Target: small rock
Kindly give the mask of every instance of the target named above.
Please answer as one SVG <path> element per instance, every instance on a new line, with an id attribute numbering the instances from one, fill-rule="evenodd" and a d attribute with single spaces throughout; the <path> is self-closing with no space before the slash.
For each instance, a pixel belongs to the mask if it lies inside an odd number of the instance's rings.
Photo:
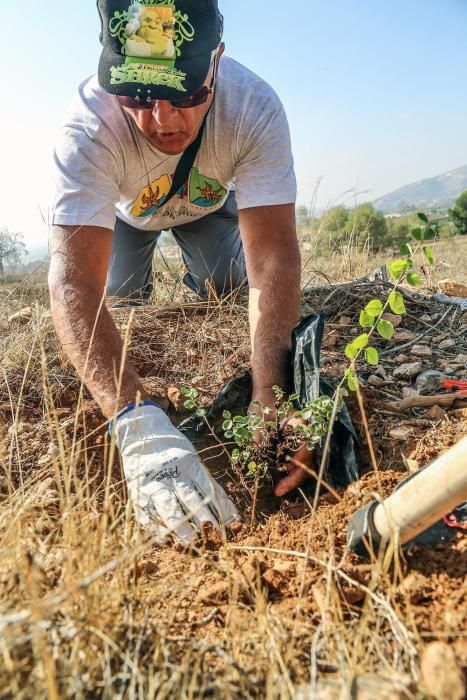
<path id="1" fill-rule="evenodd" d="M 402 329 L 397 329 L 395 332 L 394 336 L 394 340 L 397 342 L 409 342 L 415 339 L 415 334 L 410 331 Z"/>
<path id="2" fill-rule="evenodd" d="M 11 324 L 16 323 L 22 325 L 26 325 L 32 319 L 34 311 L 32 307 L 26 307 L 8 317 L 8 323 Z"/>
<path id="3" fill-rule="evenodd" d="M 429 314 L 425 314 L 420 317 L 420 321 L 426 324 L 431 324 L 433 320 L 432 316 L 428 315 Z"/>
<path id="4" fill-rule="evenodd" d="M 421 395 L 426 395 L 435 394 L 444 388 L 445 375 L 441 372 L 436 370 L 428 370 L 419 374 L 416 380 L 416 390 Z"/>
<path id="5" fill-rule="evenodd" d="M 234 534 L 238 534 L 242 531 L 243 527 L 243 523 L 238 519 L 237 519 L 227 525 L 227 529 Z"/>
<path id="6" fill-rule="evenodd" d="M 322 348 L 323 346 L 323 349 L 331 349 L 335 348 L 339 341 L 339 337 L 337 333 L 333 331 L 324 337 Z"/>
<path id="7" fill-rule="evenodd" d="M 447 366 L 445 369 L 445 375 L 451 376 L 455 374 L 455 369 L 454 369 L 451 367 Z"/>
<path id="8" fill-rule="evenodd" d="M 376 375 L 370 375 L 367 381 L 368 385 L 377 387 L 381 387 L 385 386 L 386 382 L 385 380 L 380 377 Z"/>
<path id="9" fill-rule="evenodd" d="M 416 362 L 404 364 L 394 370 L 393 376 L 397 379 L 402 379 L 411 378 L 416 376 L 421 373 L 423 367 L 421 361 Z"/>
<path id="10" fill-rule="evenodd" d="M 54 444 L 50 444 L 49 448 L 46 454 L 39 458 L 38 462 L 38 466 L 42 467 L 56 460 L 60 457 L 60 451 L 58 447 Z"/>
<path id="11" fill-rule="evenodd" d="M 413 428 L 405 426 L 401 426 L 390 431 L 389 435 L 391 439 L 398 441 L 405 441 L 409 439 L 409 438 L 413 436 Z"/>
<path id="12" fill-rule="evenodd" d="M 429 418 L 436 420 L 442 420 L 446 415 L 446 411 L 438 405 L 434 405 L 430 410 L 428 414 Z"/>
<path id="13" fill-rule="evenodd" d="M 467 286 L 450 279 L 444 279 L 439 282 L 438 287 L 439 292 L 448 296 L 462 298 L 467 298 Z"/>
<path id="14" fill-rule="evenodd" d="M 385 379 L 387 379 L 387 373 L 385 368 L 381 365 L 376 369 L 375 374 L 376 374 Z"/>
<path id="15" fill-rule="evenodd" d="M 9 427 L 8 431 L 8 435 L 11 439 L 15 434 L 19 436 L 23 434 L 32 432 L 34 428 L 32 425 L 26 422 L 21 421 Z"/>
<path id="16" fill-rule="evenodd" d="M 413 459 L 405 457 L 406 456 L 402 454 L 402 458 L 404 465 L 409 473 L 415 473 L 419 471 L 420 467 L 420 466 L 419 462 Z"/>
<path id="17" fill-rule="evenodd" d="M 396 363 L 401 364 L 406 363 L 409 359 L 410 358 L 406 355 L 401 353 L 394 358 Z"/>
<path id="18" fill-rule="evenodd" d="M 296 564 L 294 562 L 290 561 L 278 560 L 274 560 L 273 565 L 273 569 L 281 574 L 285 575 L 294 573 L 296 568 Z"/>
<path id="19" fill-rule="evenodd" d="M 228 597 L 229 584 L 224 581 L 202 588 L 197 595 L 197 600 L 202 603 L 220 604 L 226 602 Z"/>
<path id="20" fill-rule="evenodd" d="M 406 386 L 402 387 L 402 392 L 403 398 L 408 398 L 416 396 L 418 396 L 418 394 L 417 390 L 412 387 L 411 387 Z"/>
<path id="21" fill-rule="evenodd" d="M 366 594 L 365 590 L 358 586 L 352 587 L 342 586 L 342 596 L 345 601 L 348 605 L 355 605 L 362 602 L 365 598 Z"/>
<path id="22" fill-rule="evenodd" d="M 254 560 L 249 560 L 241 566 L 241 570 L 247 581 L 251 584 L 255 582 L 259 573 L 259 569 L 257 565 L 255 565 Z"/>
<path id="23" fill-rule="evenodd" d="M 283 582 L 283 577 L 281 573 L 272 569 L 267 569 L 264 573 L 262 577 L 263 580 L 270 589 L 275 590 L 279 588 Z"/>
<path id="24" fill-rule="evenodd" d="M 421 573 L 417 571 L 412 571 L 407 575 L 398 587 L 398 591 L 402 593 L 411 597 L 415 594 L 421 591 L 426 588 L 429 582 L 427 577 Z"/>
<path id="25" fill-rule="evenodd" d="M 338 323 L 341 326 L 347 326 L 351 324 L 352 323 L 352 319 L 349 317 L 344 315 L 340 317 Z"/>
<path id="26" fill-rule="evenodd" d="M 459 354 L 454 360 L 453 362 L 459 364 L 467 364 L 467 355 L 465 354 Z"/>
<path id="27" fill-rule="evenodd" d="M 456 344 L 454 340 L 450 339 L 446 339 L 439 343 L 438 348 L 441 350 L 446 350 L 451 348 L 455 346 Z"/>
<path id="28" fill-rule="evenodd" d="M 464 676 L 459 666 L 453 649 L 444 642 L 439 641 L 429 644 L 423 653 L 421 661 L 421 675 L 424 689 L 429 695 L 437 700 L 461 700 L 465 697 L 466 687 Z"/>
<path id="29" fill-rule="evenodd" d="M 382 319 L 390 322 L 395 328 L 399 327 L 402 321 L 402 316 L 393 314 L 391 313 L 385 313 L 382 317 Z"/>
<path id="30" fill-rule="evenodd" d="M 411 354 L 417 357 L 419 357 L 423 359 L 430 359 L 433 355 L 432 349 L 425 345 L 416 345 L 411 349 Z"/>

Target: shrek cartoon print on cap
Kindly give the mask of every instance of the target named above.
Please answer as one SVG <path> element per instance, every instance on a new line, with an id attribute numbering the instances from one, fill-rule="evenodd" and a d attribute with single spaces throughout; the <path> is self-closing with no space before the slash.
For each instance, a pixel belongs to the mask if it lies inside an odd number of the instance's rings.
<path id="1" fill-rule="evenodd" d="M 222 18 L 218 9 L 217 0 L 98 0 L 97 4 L 102 23 L 101 42 L 104 48 L 101 57 L 98 76 L 100 84 L 107 92 L 147 100 L 155 99 L 168 100 L 189 96 L 197 91 L 204 83 L 209 69 L 213 53 L 218 47 L 222 37 Z"/>

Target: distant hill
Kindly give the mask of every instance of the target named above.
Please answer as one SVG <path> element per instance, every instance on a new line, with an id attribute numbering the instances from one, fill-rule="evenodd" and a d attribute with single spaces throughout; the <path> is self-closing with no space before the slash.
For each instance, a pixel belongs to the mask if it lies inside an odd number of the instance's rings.
<path id="1" fill-rule="evenodd" d="M 374 201 L 375 208 L 385 213 L 407 213 L 416 209 L 422 209 L 430 211 L 437 210 L 444 210 L 452 206 L 459 195 L 467 189 L 467 165 L 439 176 L 419 181 L 405 186 Z"/>

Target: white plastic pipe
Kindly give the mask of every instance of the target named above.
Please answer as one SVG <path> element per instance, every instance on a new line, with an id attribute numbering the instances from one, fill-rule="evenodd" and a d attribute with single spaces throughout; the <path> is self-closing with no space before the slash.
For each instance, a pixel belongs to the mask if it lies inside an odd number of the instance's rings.
<path id="1" fill-rule="evenodd" d="M 464 437 L 458 444 L 441 456 L 433 463 L 411 479 L 376 508 L 373 514 L 373 523 L 382 540 L 388 541 L 394 532 L 398 532 L 401 544 L 406 543 L 424 531 L 458 506 L 467 500 L 467 437 Z"/>

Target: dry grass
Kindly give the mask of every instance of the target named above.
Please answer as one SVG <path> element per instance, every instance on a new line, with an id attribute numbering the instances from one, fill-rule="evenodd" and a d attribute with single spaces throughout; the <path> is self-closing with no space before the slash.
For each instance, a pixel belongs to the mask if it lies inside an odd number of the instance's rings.
<path id="1" fill-rule="evenodd" d="M 452 642 L 459 659 L 466 661 L 462 645 L 462 583 L 460 575 L 445 573 L 435 558 L 424 583 L 424 596 L 434 610 L 427 612 L 403 582 L 415 559 L 363 566 L 345 548 L 346 521 L 354 509 L 372 497 L 372 492 L 389 493 L 401 476 L 391 472 L 368 476 L 337 503 L 323 500 L 316 514 L 300 503 L 214 546 L 211 542 L 190 554 L 158 547 L 133 524 L 119 462 L 98 410 L 83 390 L 54 336 L 44 284 L 40 282 L 2 290 L 1 331 L 0 442 L 0 698 L 268 698 L 298 698 L 300 684 L 313 687 L 302 697 L 322 698 L 323 684 L 330 675 L 337 680 L 333 697 L 355 697 L 356 678 L 377 673 L 380 698 L 386 682 L 406 698 L 425 697 L 419 689 L 419 658 L 425 645 L 432 637 Z M 241 299 L 196 304 L 182 289 L 175 273 L 163 267 L 157 271 L 156 305 L 137 311 L 131 329 L 130 354 L 153 395 L 165 395 L 169 386 L 187 383 L 201 388 L 203 400 L 208 401 L 229 377 L 249 366 L 249 346 L 246 308 Z M 321 285 L 322 281 L 359 277 L 377 267 L 377 261 L 349 250 L 345 259 L 319 260 L 310 257 L 303 281 Z M 451 268 L 436 267 L 435 275 L 466 279 L 458 267 L 466 241 L 450 242 L 441 256 Z M 222 447 L 203 453 L 215 475 L 228 483 Z M 26 305 L 35 306 L 32 320 L 25 326 L 7 324 L 8 314 Z M 452 559 L 466 555 L 462 540 L 447 552 Z M 128 311 L 114 310 L 115 319 L 122 330 L 128 322 Z M 450 593 L 441 601 L 440 586 Z"/>

